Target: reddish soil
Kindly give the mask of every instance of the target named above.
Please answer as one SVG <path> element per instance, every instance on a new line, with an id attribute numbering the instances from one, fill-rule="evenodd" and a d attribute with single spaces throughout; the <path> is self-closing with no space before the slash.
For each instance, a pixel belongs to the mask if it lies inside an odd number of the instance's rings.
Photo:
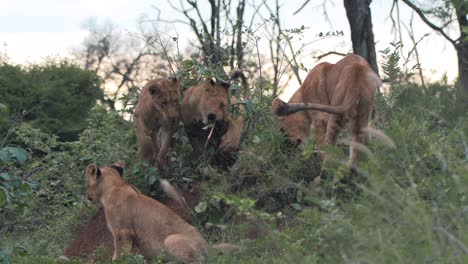
<path id="1" fill-rule="evenodd" d="M 107 226 L 104 211 L 101 207 L 96 214 L 92 217 L 90 221 L 80 226 L 74 233 L 74 238 L 65 251 L 64 255 L 68 257 L 76 257 L 85 260 L 90 260 L 93 258 L 94 252 L 100 245 L 104 245 L 112 255 L 113 249 L 113 237 Z M 173 200 L 168 200 L 163 202 L 167 206 L 188 222 L 190 222 L 190 216 L 188 210 Z M 185 199 L 189 207 L 192 208 L 199 202 L 200 196 L 199 198 L 198 188 L 193 188 L 192 191 L 186 190 L 180 190 L 180 192 Z"/>
<path id="2" fill-rule="evenodd" d="M 64 255 L 68 257 L 77 257 L 85 260 L 89 260 L 96 248 L 101 245 L 105 245 L 111 253 L 113 249 L 113 239 L 112 235 L 107 226 L 105 216 L 104 210 L 100 208 L 97 213 L 93 216 L 89 222 L 83 225 L 75 231 L 74 239 L 65 251 Z"/>

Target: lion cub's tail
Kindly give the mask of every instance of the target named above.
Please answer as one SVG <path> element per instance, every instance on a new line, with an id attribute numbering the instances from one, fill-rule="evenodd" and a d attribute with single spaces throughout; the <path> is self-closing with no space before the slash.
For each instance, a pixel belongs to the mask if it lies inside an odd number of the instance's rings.
<path id="1" fill-rule="evenodd" d="M 177 191 L 167 180 L 163 179 L 160 182 L 161 187 L 166 194 L 172 199 L 179 203 L 181 205 L 186 206 L 187 209 L 189 209 L 188 205 L 186 203 L 184 198 Z M 228 243 L 218 243 L 216 244 L 212 244 L 210 247 L 216 250 L 218 250 L 225 253 L 229 253 L 237 251 L 241 250 L 239 249 L 241 248 L 237 245 Z"/>
<path id="2" fill-rule="evenodd" d="M 160 183 L 161 187 L 166 194 L 172 199 L 180 204 L 180 205 L 187 206 L 185 200 L 177 191 L 167 180 L 163 179 L 159 181 L 161 182 Z"/>
<path id="3" fill-rule="evenodd" d="M 235 79 L 240 78 L 241 78 L 241 82 L 243 87 L 244 92 L 243 96 L 245 101 L 246 100 L 250 99 L 250 90 L 248 86 L 247 80 L 242 70 L 238 69 L 235 69 L 231 74 L 230 82 L 231 81 Z"/>
<path id="4" fill-rule="evenodd" d="M 229 253 L 237 251 L 241 250 L 239 249 L 241 248 L 237 245 L 228 243 L 219 243 L 211 245 L 211 248 L 221 251 L 225 253 Z"/>

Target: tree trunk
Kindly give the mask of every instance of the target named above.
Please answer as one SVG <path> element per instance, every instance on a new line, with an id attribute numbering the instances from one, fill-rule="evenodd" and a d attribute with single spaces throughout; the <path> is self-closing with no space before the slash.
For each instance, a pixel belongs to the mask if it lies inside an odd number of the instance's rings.
<path id="1" fill-rule="evenodd" d="M 353 48 L 353 53 L 357 54 L 365 58 L 368 62 L 374 71 L 378 74 L 378 69 L 376 57 L 374 38 L 372 27 L 371 11 L 369 6 L 372 0 L 344 0 L 344 4 L 350 26 L 351 32 L 351 37 Z"/>
<path id="2" fill-rule="evenodd" d="M 455 45 L 457 53 L 458 63 L 459 81 L 459 85 L 457 91 L 457 109 L 462 113 L 468 111 L 468 39 L 468 35 L 465 30 L 468 26 L 467 11 L 468 13 L 468 4 L 464 2 L 464 4 L 459 6 L 459 7 L 456 11 L 460 28 L 461 34 L 459 40 Z"/>
<path id="3" fill-rule="evenodd" d="M 466 96 L 468 95 L 468 41 L 464 41 L 458 45 L 457 46 L 458 65 L 458 69 L 460 81 L 460 89 L 462 93 Z M 468 100 L 464 102 L 468 105 Z"/>

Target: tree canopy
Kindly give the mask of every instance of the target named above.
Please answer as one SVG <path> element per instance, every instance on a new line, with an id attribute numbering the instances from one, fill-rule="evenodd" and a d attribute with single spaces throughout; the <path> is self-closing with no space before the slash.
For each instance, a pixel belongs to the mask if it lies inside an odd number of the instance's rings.
<path id="1" fill-rule="evenodd" d="M 8 108 L 8 118 L 1 119 L 0 138 L 4 137 L 7 130 L 14 123 L 20 121 L 26 121 L 45 132 L 57 134 L 64 141 L 76 139 L 78 133 L 84 129 L 86 125 L 85 121 L 88 111 L 96 104 L 96 100 L 102 98 L 103 94 L 100 88 L 101 81 L 97 75 L 93 72 L 81 69 L 77 66 L 66 61 L 53 62 L 25 67 L 4 63 L 0 65 L 0 102 Z"/>

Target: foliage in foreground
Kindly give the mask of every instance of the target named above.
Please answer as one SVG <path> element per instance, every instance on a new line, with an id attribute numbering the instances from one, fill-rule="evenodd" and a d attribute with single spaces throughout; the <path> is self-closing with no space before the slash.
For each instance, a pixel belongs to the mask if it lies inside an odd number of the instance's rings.
<path id="1" fill-rule="evenodd" d="M 346 157 L 346 147 L 341 146 L 328 149 L 334 156 L 337 163 L 326 167 L 326 178 L 319 188 L 309 182 L 320 171 L 310 145 L 303 152 L 285 147 L 282 136 L 276 128 L 267 103 L 256 102 L 259 118 L 236 164 L 228 171 L 224 172 L 205 164 L 194 167 L 182 157 L 172 159 L 176 169 L 173 183 L 180 186 L 193 182 L 201 182 L 202 199 L 193 212 L 193 219 L 210 241 L 227 241 L 242 245 L 241 251 L 230 255 L 210 254 L 210 263 L 340 263 L 358 262 L 377 263 L 466 263 L 468 259 L 468 216 L 467 203 L 468 183 L 468 116 L 453 114 L 453 92 L 449 86 L 442 84 L 430 86 L 425 92 L 415 85 L 399 84 L 390 95 L 377 97 L 375 127 L 380 129 L 395 141 L 396 148 L 392 149 L 379 139 L 370 139 L 368 158 L 361 162 L 357 173 L 350 176 L 340 162 Z M 83 170 L 90 160 L 102 165 L 121 160 L 127 165 L 127 179 L 149 193 L 149 183 L 157 183 L 158 173 L 143 164 L 135 163 L 134 136 L 131 124 L 115 114 L 96 106 L 88 118 L 88 127 L 76 142 L 63 143 L 26 125 L 17 129 L 15 142 L 28 153 L 28 158 L 20 164 L 13 158 L 8 165 L 8 173 L 21 177 L 27 172 L 38 186 L 32 189 L 22 211 L 0 207 L 0 218 L 2 222 L 0 248 L 9 254 L 12 263 L 55 263 L 70 240 L 73 227 L 95 213 L 80 198 L 85 189 Z M 128 263 L 143 263 L 141 256 L 129 254 L 123 262 Z M 111 263 L 105 257 L 100 263 Z M 179 135 L 178 141 L 184 142 L 184 137 Z"/>

